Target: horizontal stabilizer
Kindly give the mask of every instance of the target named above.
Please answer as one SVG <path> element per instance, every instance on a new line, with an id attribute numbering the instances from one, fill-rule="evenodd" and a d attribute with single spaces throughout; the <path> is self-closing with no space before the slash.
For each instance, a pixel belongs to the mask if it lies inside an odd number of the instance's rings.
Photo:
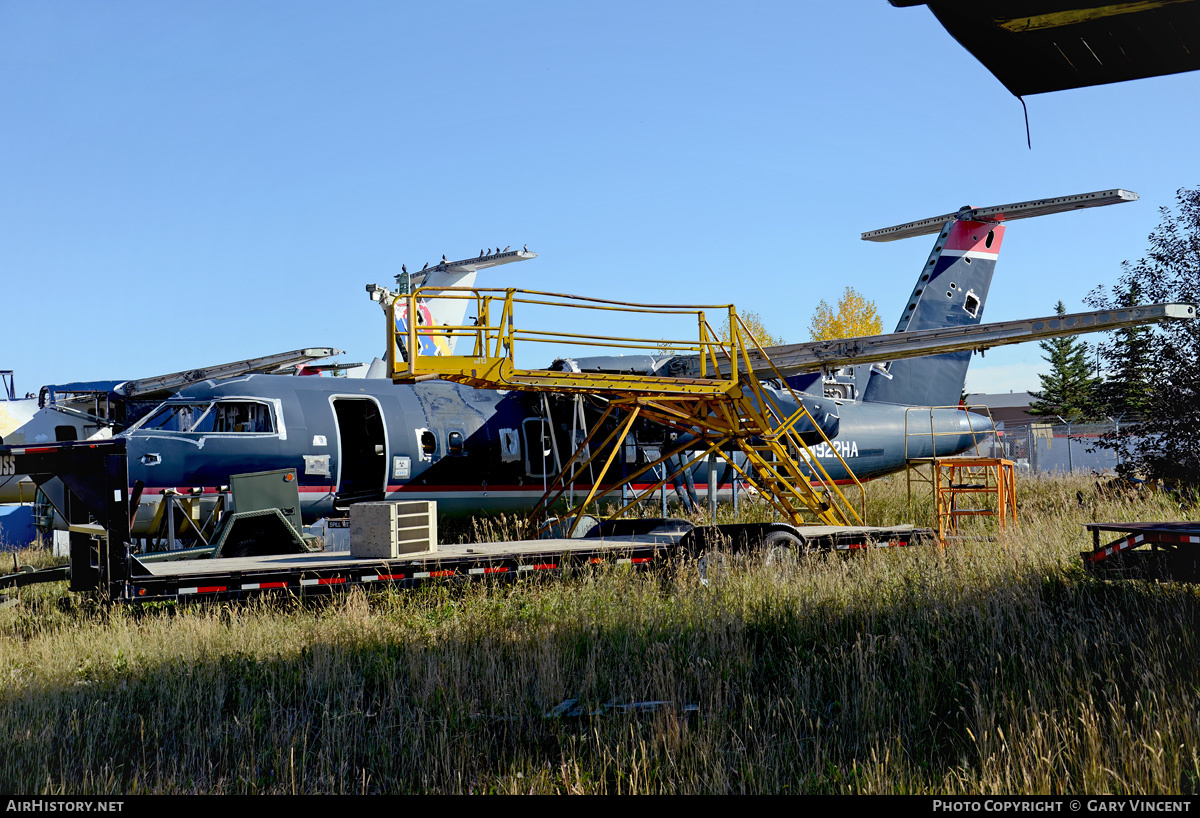
<path id="1" fill-rule="evenodd" d="M 882 242 L 938 233 L 947 222 L 955 219 L 982 222 L 1002 222 L 1086 208 L 1136 201 L 1140 197 L 1135 193 L 1121 189 L 1110 190 L 982 208 L 965 207 L 956 212 L 862 233 L 862 240 Z"/>
<path id="2" fill-rule="evenodd" d="M 509 252 L 497 251 L 488 255 L 482 255 L 478 257 L 441 263 L 427 269 L 413 273 L 413 287 L 423 286 L 423 282 L 417 279 L 423 273 L 427 274 L 436 272 L 452 274 L 474 272 L 499 265 L 536 258 L 538 254 L 525 250 L 518 250 Z"/>
<path id="3" fill-rule="evenodd" d="M 125 381 L 115 389 L 129 398 L 147 398 L 159 393 L 168 393 L 190 384 L 210 379 L 217 380 L 257 373 L 272 374 L 289 371 L 296 366 L 345 353 L 341 350 L 330 347 L 320 348 L 305 348 L 266 356 L 147 378 Z"/>
<path id="4" fill-rule="evenodd" d="M 950 352 L 978 350 L 1019 343 L 1174 320 L 1196 318 L 1196 307 L 1190 304 L 1168 303 L 1111 310 L 1103 310 L 967 326 L 937 328 L 897 333 L 768 347 L 764 350 L 770 358 L 770 364 L 756 351 L 750 354 L 750 366 L 759 377 L 772 377 L 775 371 L 788 376 L 849 365 L 882 362 Z M 728 372 L 728 362 L 719 368 Z"/>

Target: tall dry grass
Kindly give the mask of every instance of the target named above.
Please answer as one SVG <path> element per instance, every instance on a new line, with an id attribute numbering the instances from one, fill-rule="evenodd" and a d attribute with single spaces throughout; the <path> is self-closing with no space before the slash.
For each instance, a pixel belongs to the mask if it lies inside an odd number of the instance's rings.
<path id="1" fill-rule="evenodd" d="M 992 542 L 808 557 L 784 564 L 745 557 L 718 561 L 705 586 L 692 564 L 660 576 L 605 569 L 513 585 L 436 586 L 409 593 L 352 594 L 320 603 L 291 601 L 137 610 L 61 604 L 62 588 L 22 590 L 22 605 L 0 612 L 0 732 L 0 790 L 7 792 L 443 792 L 1194 793 L 1200 783 L 1198 595 L 1192 585 L 1095 582 L 1079 569 L 1083 522 L 1093 519 L 1181 519 L 1187 515 L 1164 497 L 1093 501 L 1087 481 L 1053 480 L 1022 483 L 1023 527 Z M 557 719 L 546 714 L 568 697 L 593 710 L 608 702 L 670 701 L 658 712 Z M 871 485 L 874 522 L 895 522 L 905 504 L 902 480 Z"/>

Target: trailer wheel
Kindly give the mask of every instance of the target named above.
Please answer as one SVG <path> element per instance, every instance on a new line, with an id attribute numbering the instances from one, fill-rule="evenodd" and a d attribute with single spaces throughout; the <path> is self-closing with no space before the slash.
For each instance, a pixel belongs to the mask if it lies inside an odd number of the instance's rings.
<path id="1" fill-rule="evenodd" d="M 788 531 L 777 530 L 769 533 L 762 539 L 761 553 L 764 566 L 773 569 L 791 568 L 795 566 L 800 555 L 805 549 L 805 544 L 800 538 Z"/>
<path id="2" fill-rule="evenodd" d="M 729 568 L 729 557 L 724 551 L 710 548 L 701 555 L 696 563 L 702 586 L 708 587 L 721 580 Z"/>
<path id="3" fill-rule="evenodd" d="M 769 533 L 762 539 L 762 547 L 768 555 L 775 554 L 790 554 L 794 556 L 805 550 L 805 544 L 800 537 L 790 532 L 782 530 L 777 530 Z"/>

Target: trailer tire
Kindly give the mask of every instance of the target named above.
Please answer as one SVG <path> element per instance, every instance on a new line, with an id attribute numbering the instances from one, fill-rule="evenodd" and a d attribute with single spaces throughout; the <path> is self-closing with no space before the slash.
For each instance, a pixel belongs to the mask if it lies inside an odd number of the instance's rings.
<path id="1" fill-rule="evenodd" d="M 701 585 L 707 587 L 720 582 L 729 569 L 729 559 L 727 554 L 722 550 L 710 548 L 703 553 L 697 561 L 697 567 L 700 579 Z"/>
<path id="2" fill-rule="evenodd" d="M 788 531 L 778 530 L 767 533 L 763 538 L 761 547 L 762 564 L 770 569 L 788 568 L 796 565 L 799 555 L 804 551 L 804 543 L 800 538 Z"/>

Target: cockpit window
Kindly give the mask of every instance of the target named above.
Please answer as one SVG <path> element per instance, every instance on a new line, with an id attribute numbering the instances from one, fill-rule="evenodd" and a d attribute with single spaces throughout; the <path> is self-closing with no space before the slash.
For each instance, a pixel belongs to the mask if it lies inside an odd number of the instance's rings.
<path id="1" fill-rule="evenodd" d="M 269 405 L 253 401 L 224 401 L 197 403 L 166 403 L 135 428 L 144 430 L 203 434 L 208 433 L 222 434 L 229 433 L 273 433 L 275 429 L 273 415 Z"/>
<path id="2" fill-rule="evenodd" d="M 275 431 L 269 405 L 247 401 L 221 401 L 216 404 L 211 413 L 213 420 L 213 431 L 217 433 L 234 432 L 269 433 Z"/>

